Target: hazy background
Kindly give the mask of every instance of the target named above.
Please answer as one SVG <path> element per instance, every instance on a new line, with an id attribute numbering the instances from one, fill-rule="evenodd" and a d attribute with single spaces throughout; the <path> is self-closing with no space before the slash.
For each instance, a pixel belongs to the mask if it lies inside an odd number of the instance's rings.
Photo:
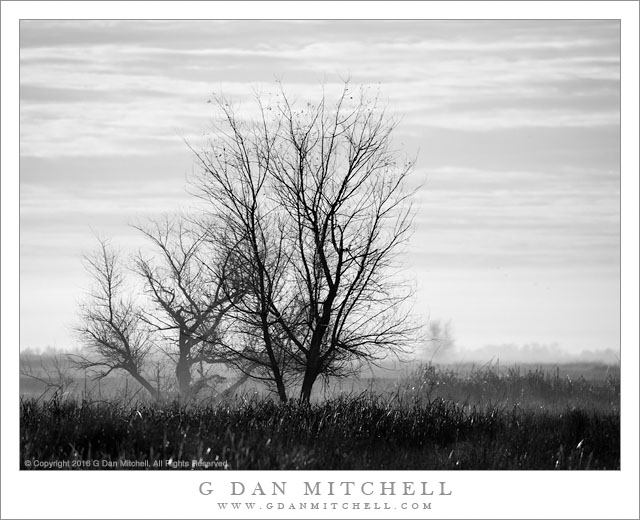
<path id="1" fill-rule="evenodd" d="M 392 111 L 402 116 L 395 140 L 409 155 L 419 153 L 414 182 L 424 182 L 408 260 L 417 280 L 416 311 L 422 316 L 451 322 L 460 355 L 545 351 L 551 358 L 620 347 L 620 174 L 620 27 L 616 21 L 346 21 L 72 22 L 22 21 L 21 26 L 20 102 L 21 142 L 20 187 L 20 348 L 76 348 L 71 329 L 87 283 L 80 256 L 94 246 L 94 232 L 110 237 L 126 251 L 136 249 L 139 238 L 127 225 L 140 218 L 190 205 L 184 182 L 194 163 L 183 138 L 197 143 L 207 131 L 212 112 L 206 102 L 214 91 L 248 105 L 255 90 L 270 92 L 279 78 L 294 98 L 318 97 L 321 83 L 330 86 L 348 75 L 354 84 L 379 86 Z"/>

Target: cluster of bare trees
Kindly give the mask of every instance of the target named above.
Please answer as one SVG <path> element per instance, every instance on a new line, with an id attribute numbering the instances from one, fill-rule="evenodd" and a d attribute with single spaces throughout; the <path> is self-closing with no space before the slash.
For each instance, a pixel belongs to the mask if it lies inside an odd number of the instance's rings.
<path id="1" fill-rule="evenodd" d="M 141 306 L 124 294 L 124 268 L 105 242 L 95 256 L 87 260 L 97 285 L 82 310 L 80 333 L 90 353 L 83 361 L 86 366 L 101 367 L 100 376 L 116 369 L 126 370 L 157 398 L 157 392 L 144 375 L 144 363 L 151 350 L 161 348 L 174 361 L 177 386 L 182 397 L 192 394 L 211 377 L 204 368 L 221 364 L 235 368 L 246 376 L 266 382 L 284 402 L 294 390 L 302 401 L 308 401 L 319 377 L 343 376 L 356 370 L 362 362 L 371 362 L 406 348 L 414 332 L 404 305 L 411 289 L 398 278 L 398 251 L 411 229 L 410 193 L 404 184 L 413 162 L 400 162 L 390 140 L 394 127 L 375 97 L 370 99 L 365 88 L 353 93 L 347 84 L 331 106 L 324 95 L 317 104 L 295 105 L 282 90 L 267 102 L 257 98 L 258 116 L 251 121 L 241 118 L 228 101 L 221 97 L 214 100 L 219 116 L 207 148 L 194 150 L 199 168 L 193 184 L 206 209 L 197 217 L 166 219 L 138 228 L 157 254 L 138 255 L 128 267 L 143 284 L 147 303 Z"/>

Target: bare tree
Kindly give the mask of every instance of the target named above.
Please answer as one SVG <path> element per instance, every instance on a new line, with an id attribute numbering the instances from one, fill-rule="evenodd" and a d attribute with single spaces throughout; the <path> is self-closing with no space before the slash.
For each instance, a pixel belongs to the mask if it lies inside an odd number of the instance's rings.
<path id="1" fill-rule="evenodd" d="M 452 326 L 450 321 L 443 323 L 438 320 L 430 320 L 428 327 L 428 342 L 427 355 L 431 355 L 429 361 L 431 362 L 435 359 L 445 360 L 450 358 L 455 348 L 455 340 L 453 335 Z"/>
<path id="2" fill-rule="evenodd" d="M 86 302 L 80 306 L 80 323 L 75 330 L 88 351 L 86 355 L 73 357 L 77 366 L 94 371 L 96 379 L 102 379 L 115 370 L 125 370 L 156 400 L 160 398 L 159 392 L 144 374 L 145 364 L 150 351 L 154 345 L 152 328 L 141 318 L 140 309 L 126 292 L 124 273 L 117 253 L 112 251 L 107 240 L 99 239 L 100 247 L 96 253 L 85 257 L 85 265 L 94 283 Z"/>
<path id="3" fill-rule="evenodd" d="M 403 349 L 414 333 L 403 305 L 412 290 L 397 279 L 397 252 L 411 230 L 411 205 L 404 184 L 413 162 L 400 162 L 389 141 L 395 124 L 389 121 L 376 98 L 369 98 L 365 89 L 354 94 L 347 83 L 334 106 L 329 106 L 324 94 L 317 105 L 308 103 L 298 110 L 281 89 L 278 101 L 265 103 L 258 99 L 259 121 L 243 122 L 225 98 L 216 99 L 222 118 L 208 149 L 196 152 L 202 172 L 197 184 L 205 198 L 212 204 L 214 214 L 225 234 L 219 242 L 235 252 L 233 268 L 244 272 L 249 292 L 234 307 L 252 349 L 244 354 L 268 370 L 282 400 L 286 400 L 287 387 L 300 381 L 300 400 L 309 401 L 314 383 L 321 376 L 342 376 L 354 370 L 359 362 L 371 362 Z"/>
<path id="4" fill-rule="evenodd" d="M 225 319 L 233 301 L 240 297 L 241 286 L 226 283 L 224 291 L 215 269 L 210 265 L 219 261 L 215 249 L 206 249 L 202 234 L 183 217 L 173 218 L 165 217 L 149 223 L 146 227 L 135 226 L 154 246 L 155 255 L 150 257 L 140 253 L 135 262 L 135 270 L 144 280 L 147 291 L 154 306 L 143 314 L 144 321 L 165 336 L 168 346 L 164 351 L 175 363 L 175 373 L 181 398 L 186 398 L 219 376 L 204 368 L 214 364 L 229 365 L 222 346 L 227 325 Z M 199 380 L 192 384 L 193 367 L 198 367 Z"/>
<path id="5" fill-rule="evenodd" d="M 246 374 L 272 385 L 283 403 L 287 401 L 286 378 L 290 365 L 286 349 L 281 348 L 275 328 L 277 322 L 273 315 L 273 302 L 281 300 L 286 287 L 285 273 L 290 260 L 285 240 L 283 224 L 279 215 L 260 206 L 265 191 L 268 171 L 264 163 L 269 161 L 268 150 L 258 149 L 262 144 L 258 139 L 250 144 L 242 139 L 242 131 L 232 112 L 227 111 L 227 123 L 232 130 L 232 137 L 222 137 L 218 148 L 200 157 L 204 164 L 210 163 L 211 182 L 201 184 L 205 195 L 215 206 L 217 211 L 202 226 L 208 230 L 208 240 L 227 253 L 217 269 L 226 295 L 231 296 L 235 286 L 241 283 L 245 289 L 241 298 L 233 299 L 235 341 L 227 343 L 229 359 L 234 360 L 237 368 Z M 249 153 L 259 162 L 259 167 L 251 168 Z M 248 146 L 255 147 L 249 152 Z"/>

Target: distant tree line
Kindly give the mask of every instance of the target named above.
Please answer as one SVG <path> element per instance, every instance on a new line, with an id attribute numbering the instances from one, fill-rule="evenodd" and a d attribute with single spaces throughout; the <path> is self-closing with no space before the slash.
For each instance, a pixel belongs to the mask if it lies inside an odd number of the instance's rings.
<path id="1" fill-rule="evenodd" d="M 207 147 L 193 150 L 198 168 L 191 184 L 204 209 L 200 214 L 161 218 L 136 227 L 152 251 L 125 260 L 106 239 L 85 261 L 94 283 L 80 310 L 77 331 L 86 351 L 76 363 L 95 371 L 96 377 L 104 377 L 114 370 L 125 370 L 155 398 L 160 399 L 162 391 L 154 382 L 148 359 L 160 351 L 172 361 L 177 390 L 182 400 L 196 394 L 216 377 L 216 366 L 232 367 L 246 378 L 264 381 L 284 403 L 294 395 L 307 403 L 318 378 L 353 374 L 362 363 L 371 363 L 408 348 L 416 332 L 405 305 L 412 286 L 401 281 L 398 254 L 412 227 L 411 194 L 405 183 L 414 162 L 401 160 L 390 139 L 395 126 L 375 96 L 370 96 L 366 87 L 355 91 L 347 83 L 332 104 L 323 93 L 318 103 L 295 104 L 282 89 L 271 98 L 256 97 L 256 118 L 241 118 L 228 100 L 220 95 L 211 100 L 218 113 Z"/>

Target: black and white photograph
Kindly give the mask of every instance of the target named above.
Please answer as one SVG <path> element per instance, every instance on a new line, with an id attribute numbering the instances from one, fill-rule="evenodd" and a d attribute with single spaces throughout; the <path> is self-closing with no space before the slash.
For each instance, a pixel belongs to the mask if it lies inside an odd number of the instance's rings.
<path id="1" fill-rule="evenodd" d="M 455 18 L 466 2 L 445 2 L 449 16 L 421 14 L 422 2 L 407 2 L 396 14 L 391 2 L 355 2 L 342 14 L 336 2 L 322 2 L 309 14 L 274 3 L 272 13 L 247 1 L 216 13 L 214 1 L 202 15 L 153 12 L 156 1 L 132 14 L 90 14 L 90 9 L 37 12 L 37 2 L 15 2 L 12 60 L 2 58 L 14 100 L 3 93 L 2 238 L 3 501 L 9 473 L 34 505 L 18 507 L 15 496 L 2 518 L 425 518 L 638 518 L 638 431 L 638 65 L 623 58 L 634 27 L 619 13 L 638 11 L 636 2 L 617 3 L 619 11 L 581 16 L 578 2 L 564 15 Z M 39 501 L 58 496 L 50 512 Z"/>

